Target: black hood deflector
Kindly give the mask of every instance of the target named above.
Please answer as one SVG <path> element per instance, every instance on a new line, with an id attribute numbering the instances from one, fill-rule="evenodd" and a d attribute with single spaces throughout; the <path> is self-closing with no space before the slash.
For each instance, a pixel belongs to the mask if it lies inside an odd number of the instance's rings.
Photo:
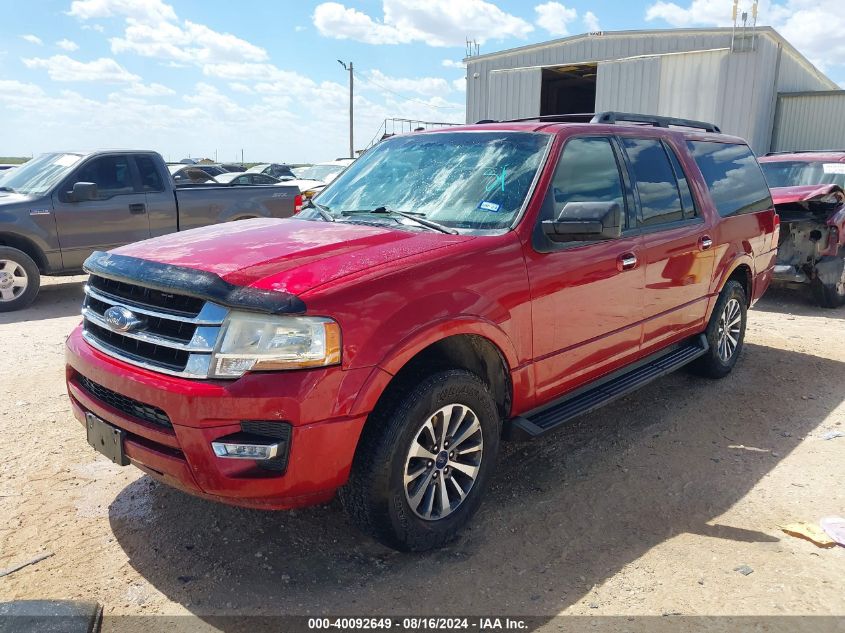
<path id="1" fill-rule="evenodd" d="M 151 288 L 163 292 L 170 292 L 210 301 L 231 308 L 271 314 L 303 314 L 307 307 L 298 296 L 289 293 L 263 290 L 230 284 L 216 274 L 192 268 L 161 263 L 133 257 L 97 251 L 91 254 L 83 264 L 83 269 L 88 273 L 114 280 Z"/>

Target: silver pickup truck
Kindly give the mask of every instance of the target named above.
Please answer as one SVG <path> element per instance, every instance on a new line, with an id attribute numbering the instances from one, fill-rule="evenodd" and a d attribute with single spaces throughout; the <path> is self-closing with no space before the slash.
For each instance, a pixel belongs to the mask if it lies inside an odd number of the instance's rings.
<path id="1" fill-rule="evenodd" d="M 276 185 L 260 186 L 203 186 L 175 187 L 162 157 L 153 151 L 108 150 L 91 152 L 64 152 L 44 154 L 0 177 L 0 313 L 24 308 L 34 300 L 38 292 L 41 275 L 80 274 L 83 261 L 95 250 L 104 251 L 129 243 L 210 224 L 259 217 L 289 217 L 298 212 L 302 200 L 298 187 Z"/>

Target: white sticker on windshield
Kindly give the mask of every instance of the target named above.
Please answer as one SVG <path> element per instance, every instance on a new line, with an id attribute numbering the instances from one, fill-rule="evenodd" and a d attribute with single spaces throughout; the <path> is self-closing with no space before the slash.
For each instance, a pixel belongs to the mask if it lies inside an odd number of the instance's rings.
<path id="1" fill-rule="evenodd" d="M 495 212 L 499 211 L 500 205 L 496 203 L 487 201 L 482 201 L 478 206 L 479 209 Z"/>
<path id="2" fill-rule="evenodd" d="M 55 164 L 64 167 L 69 167 L 73 165 L 79 161 L 81 157 L 77 155 L 70 154 L 66 154 L 59 157 L 55 160 Z"/>
<path id="3" fill-rule="evenodd" d="M 826 174 L 845 174 L 845 163 L 823 163 L 823 172 Z"/>

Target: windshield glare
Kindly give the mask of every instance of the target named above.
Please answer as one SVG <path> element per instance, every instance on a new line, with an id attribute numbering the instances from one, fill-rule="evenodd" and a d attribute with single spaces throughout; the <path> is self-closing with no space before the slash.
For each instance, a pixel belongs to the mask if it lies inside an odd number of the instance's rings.
<path id="1" fill-rule="evenodd" d="M 410 135 L 388 139 L 367 152 L 332 182 L 317 199 L 319 203 L 337 217 L 356 211 L 370 211 L 381 206 L 391 210 L 424 215 L 428 219 L 453 228 L 480 229 L 502 229 L 510 226 L 523 205 L 551 136 L 546 134 L 523 132 L 492 131 L 488 132 L 444 132 Z"/>
<path id="2" fill-rule="evenodd" d="M 0 185 L 6 189 L 10 189 L 18 193 L 33 195 L 42 195 L 51 190 L 70 170 L 82 157 L 77 154 L 55 153 L 41 155 L 31 160 L 4 176 Z"/>
<path id="3" fill-rule="evenodd" d="M 761 162 L 760 165 L 770 187 L 784 187 L 808 185 L 835 184 L 845 189 L 845 163 L 835 163 L 792 161 L 778 161 L 776 162 Z"/>

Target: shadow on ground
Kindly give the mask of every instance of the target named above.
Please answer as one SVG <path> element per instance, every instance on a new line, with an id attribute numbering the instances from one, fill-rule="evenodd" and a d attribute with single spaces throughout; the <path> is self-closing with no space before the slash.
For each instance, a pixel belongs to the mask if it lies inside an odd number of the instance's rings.
<path id="1" fill-rule="evenodd" d="M 799 286 L 794 288 L 771 287 L 753 308 L 758 311 L 790 315 L 798 317 L 820 317 L 845 319 L 845 306 L 833 309 L 819 307 L 814 298 L 808 286 Z"/>
<path id="2" fill-rule="evenodd" d="M 42 279 L 42 285 L 35 300 L 31 305 L 24 309 L 12 312 L 0 313 L 0 324 L 6 324 L 49 319 L 69 316 L 80 313 L 84 295 L 84 285 L 87 277 L 73 276 L 75 277 Z"/>
<path id="3" fill-rule="evenodd" d="M 232 619 L 216 620 L 221 614 L 400 614 L 411 615 L 490 614 L 555 615 L 653 547 L 684 531 L 734 541 L 775 542 L 779 537 L 713 521 L 743 497 L 842 401 L 836 386 L 845 384 L 845 362 L 749 344 L 733 375 L 722 381 L 710 381 L 679 372 L 576 422 L 555 435 L 529 444 L 506 444 L 495 481 L 479 514 L 458 541 L 443 550 L 422 555 L 397 554 L 372 542 L 352 527 L 336 504 L 296 512 L 268 513 L 230 508 L 186 496 L 143 477 L 123 490 L 110 507 L 111 528 L 134 568 L 166 596 L 224 631 L 242 631 Z M 755 393 L 754 383 L 772 386 L 765 394 Z M 730 445 L 757 447 L 760 451 L 732 450 Z M 801 400 L 805 393 L 815 393 L 814 400 Z M 738 563 L 731 559 L 724 563 L 729 570 Z M 832 388 L 821 394 L 820 381 Z"/>

